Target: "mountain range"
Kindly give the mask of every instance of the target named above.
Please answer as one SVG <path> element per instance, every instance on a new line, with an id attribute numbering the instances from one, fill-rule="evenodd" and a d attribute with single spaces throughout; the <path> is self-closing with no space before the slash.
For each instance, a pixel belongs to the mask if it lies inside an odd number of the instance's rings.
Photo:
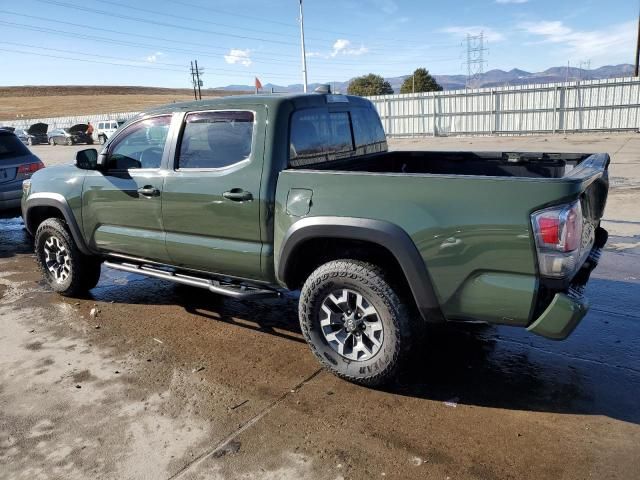
<path id="1" fill-rule="evenodd" d="M 473 84 L 473 88 L 486 88 L 513 85 L 520 85 L 550 83 L 569 81 L 613 78 L 617 77 L 632 76 L 634 69 L 633 65 L 626 64 L 599 67 L 591 70 L 572 67 L 553 67 L 541 72 L 528 72 L 517 68 L 507 71 L 496 69 L 481 73 Z M 446 90 L 465 89 L 466 75 L 437 75 L 433 75 L 441 86 Z M 274 92 L 299 92 L 303 90 L 302 84 L 280 85 L 265 83 L 262 90 L 268 92 L 273 88 Z M 391 85 L 395 93 L 399 93 L 403 82 L 409 75 L 385 78 Z M 346 92 L 350 81 L 351 80 L 331 82 L 333 91 L 338 92 Z M 239 91 L 254 90 L 253 85 L 230 85 L 216 89 Z M 313 91 L 320 83 L 309 84 L 309 90 Z M 266 76 L 262 80 L 268 80 Z"/>

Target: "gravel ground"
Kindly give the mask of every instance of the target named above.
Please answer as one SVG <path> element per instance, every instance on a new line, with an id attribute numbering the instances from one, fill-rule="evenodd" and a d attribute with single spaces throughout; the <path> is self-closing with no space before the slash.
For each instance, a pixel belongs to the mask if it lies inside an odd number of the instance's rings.
<path id="1" fill-rule="evenodd" d="M 354 386 L 320 370 L 297 329 L 296 297 L 243 303 L 160 281 L 105 269 L 98 287 L 85 299 L 65 299 L 50 292 L 42 283 L 31 254 L 32 248 L 19 220 L 0 220 L 0 479 L 146 478 L 151 479 L 338 479 L 342 478 L 525 479 L 636 478 L 640 468 L 640 351 L 640 280 L 639 137 L 634 135 L 576 136 L 566 137 L 456 138 L 392 141 L 392 148 L 503 150 L 611 151 L 612 188 L 605 217 L 613 238 L 587 289 L 593 309 L 568 340 L 555 343 L 510 327 L 454 325 L 430 330 L 423 349 L 413 355 L 409 368 L 394 386 L 382 391 Z M 38 146 L 33 149 L 48 165 L 70 161 L 77 147 Z"/>

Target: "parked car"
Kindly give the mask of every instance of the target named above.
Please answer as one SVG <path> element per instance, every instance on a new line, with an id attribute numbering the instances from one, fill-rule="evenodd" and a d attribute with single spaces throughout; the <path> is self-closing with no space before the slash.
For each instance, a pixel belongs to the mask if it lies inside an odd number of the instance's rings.
<path id="1" fill-rule="evenodd" d="M 36 258 L 50 287 L 63 295 L 80 295 L 97 285 L 102 262 L 108 267 L 202 288 L 238 299 L 253 299 L 277 295 L 284 290 L 300 290 L 299 317 L 302 332 L 319 362 L 337 376 L 366 385 L 378 385 L 393 378 L 425 322 L 478 321 L 516 326 L 552 339 L 565 339 L 589 310 L 583 291 L 608 237 L 600 223 L 608 194 L 608 154 L 485 152 L 388 151 L 383 127 L 372 103 L 355 96 L 316 94 L 277 97 L 245 96 L 169 105 L 138 116 L 119 129 L 101 154 L 91 148 L 77 153 L 75 165 L 55 167 L 36 173 L 26 187 L 22 205 L 26 228 L 35 235 Z"/>
<path id="2" fill-rule="evenodd" d="M 88 125 L 86 124 L 77 124 L 68 128 L 60 128 L 50 131 L 47 135 L 49 145 L 58 145 L 62 144 L 67 145 L 72 145 L 80 143 L 93 144 L 93 140 L 91 136 L 86 133 Z"/>
<path id="3" fill-rule="evenodd" d="M 40 144 L 44 144 L 48 143 L 48 136 L 47 134 L 48 124 L 42 123 L 38 123 L 31 125 L 27 130 L 19 129 L 14 131 L 21 141 L 26 144 L 30 146 Z"/>
<path id="4" fill-rule="evenodd" d="M 126 122 L 123 120 L 104 120 L 96 123 L 96 127 L 94 130 L 93 138 L 101 144 L 105 144 L 110 137 L 114 134 L 121 125 Z"/>
<path id="5" fill-rule="evenodd" d="M 21 142 L 15 134 L 7 130 L 0 129 L 0 216 L 4 217 L 9 216 L 19 216 L 20 212 L 20 200 L 22 196 L 23 180 L 30 178 L 33 173 L 43 168 L 44 165 L 37 156 L 31 153 L 27 147 Z"/>

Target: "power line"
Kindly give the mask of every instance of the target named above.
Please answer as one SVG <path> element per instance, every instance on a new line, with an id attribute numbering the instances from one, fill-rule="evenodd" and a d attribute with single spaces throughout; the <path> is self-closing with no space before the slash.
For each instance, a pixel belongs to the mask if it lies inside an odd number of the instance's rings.
<path id="1" fill-rule="evenodd" d="M 80 38 L 103 42 L 140 48 L 171 51 L 210 57 L 219 59 L 223 55 L 234 57 L 228 49 L 212 48 L 205 43 L 193 42 L 178 40 L 170 40 L 171 43 L 208 47 L 208 50 L 193 50 L 154 44 L 136 43 L 131 41 L 85 34 L 77 32 L 63 31 L 46 27 L 13 22 L 9 22 L 0 20 L 0 23 L 11 27 L 36 31 L 40 31 L 73 38 Z M 92 30 L 96 30 L 121 35 L 125 37 L 131 36 L 165 42 L 169 42 L 169 40 L 153 36 L 98 27 L 89 27 L 85 25 L 54 19 L 0 10 L 0 13 L 38 20 Z M 297 65 L 298 61 L 292 60 L 300 56 L 273 52 L 268 52 L 269 56 L 265 56 L 261 53 L 251 52 L 252 61 L 260 63 L 277 63 Z M 313 57 L 313 62 L 335 65 L 344 65 L 353 66 L 354 62 L 345 62 L 338 60 Z M 434 57 L 430 58 L 422 58 L 418 61 L 433 63 L 452 60 L 453 57 Z M 412 60 L 400 62 L 384 62 L 370 61 L 381 66 L 404 65 Z M 292 58 L 290 61 L 282 60 L 274 57 Z M 217 50 L 221 54 L 214 54 Z"/>
<path id="2" fill-rule="evenodd" d="M 53 0 L 35 0 L 39 2 L 76 10 L 118 18 L 137 22 L 144 23 L 190 31 L 204 33 L 212 35 L 264 42 L 287 45 L 292 45 L 292 43 L 283 41 L 227 33 L 219 32 L 192 27 L 188 27 L 176 24 L 151 20 L 107 11 L 95 9 Z"/>

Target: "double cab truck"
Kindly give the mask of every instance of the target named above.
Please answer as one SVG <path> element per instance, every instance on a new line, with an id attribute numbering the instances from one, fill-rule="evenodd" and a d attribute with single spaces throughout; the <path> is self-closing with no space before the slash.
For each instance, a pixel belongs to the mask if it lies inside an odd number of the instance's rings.
<path id="1" fill-rule="evenodd" d="M 22 210 L 26 229 L 35 236 L 36 257 L 47 283 L 60 295 L 82 295 L 99 283 L 101 265 L 202 288 L 238 299 L 257 299 L 299 290 L 299 318 L 301 331 L 320 363 L 337 376 L 372 387 L 392 379 L 426 324 L 453 321 L 477 321 L 521 327 L 551 339 L 565 339 L 587 313 L 588 303 L 583 291 L 608 237 L 600 223 L 607 198 L 609 157 L 605 154 L 488 152 L 388 151 L 384 129 L 370 101 L 354 96 L 313 94 L 286 96 L 238 96 L 160 107 L 135 117 L 119 128 L 100 153 L 94 149 L 79 151 L 74 165 L 45 168 L 24 183 Z"/>

